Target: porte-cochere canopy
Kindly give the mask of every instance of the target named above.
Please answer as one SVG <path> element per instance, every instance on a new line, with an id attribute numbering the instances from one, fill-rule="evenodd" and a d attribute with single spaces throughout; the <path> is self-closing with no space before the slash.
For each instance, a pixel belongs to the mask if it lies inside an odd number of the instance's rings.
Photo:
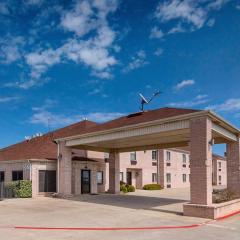
<path id="1" fill-rule="evenodd" d="M 227 143 L 227 165 L 228 189 L 232 191 L 240 198 L 240 145 L 239 136 L 240 130 L 235 127 L 212 111 L 171 108 L 162 108 L 159 109 L 131 114 L 108 122 L 91 127 L 79 135 L 74 135 L 66 138 L 56 139 L 59 146 L 59 153 L 62 157 L 59 160 L 59 193 L 64 194 L 71 194 L 71 148 L 75 148 L 110 153 L 109 164 L 109 192 L 114 193 L 119 193 L 119 160 L 119 153 L 132 151 L 154 149 L 190 146 L 190 182 L 191 202 L 184 206 L 184 214 L 194 216 L 216 218 L 240 206 L 240 201 L 232 205 L 216 206 L 212 203 L 212 147 L 214 144 Z"/>

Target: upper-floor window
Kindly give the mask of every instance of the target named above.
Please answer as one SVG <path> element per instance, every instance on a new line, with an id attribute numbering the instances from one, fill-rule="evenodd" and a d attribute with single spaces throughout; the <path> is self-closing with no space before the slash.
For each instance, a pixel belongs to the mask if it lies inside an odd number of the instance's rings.
<path id="1" fill-rule="evenodd" d="M 221 162 L 218 162 L 218 167 L 221 168 Z"/>
<path id="2" fill-rule="evenodd" d="M 136 161 L 136 152 L 131 152 L 130 155 L 130 160 L 132 161 Z"/>
<path id="3" fill-rule="evenodd" d="M 186 154 L 182 154 L 183 165 L 184 164 L 186 164 L 187 160 Z"/>
<path id="4" fill-rule="evenodd" d="M 168 151 L 166 153 L 166 160 L 169 161 L 171 160 L 171 153 L 172 152 Z"/>
<path id="5" fill-rule="evenodd" d="M 157 150 L 153 150 L 152 153 L 152 160 L 157 160 Z"/>
<path id="6" fill-rule="evenodd" d="M 105 152 L 104 155 L 104 159 L 109 159 L 109 153 Z"/>

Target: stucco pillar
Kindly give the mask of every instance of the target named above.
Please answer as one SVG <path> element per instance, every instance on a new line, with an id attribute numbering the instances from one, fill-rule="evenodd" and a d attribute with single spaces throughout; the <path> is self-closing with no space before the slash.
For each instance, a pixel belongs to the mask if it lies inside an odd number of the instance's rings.
<path id="1" fill-rule="evenodd" d="M 198 118 L 190 120 L 190 172 L 191 170 L 190 179 L 190 188 L 191 204 L 200 204 L 207 205 L 212 204 L 212 147 L 210 143 L 212 139 L 212 120 L 206 117 Z"/>
<path id="2" fill-rule="evenodd" d="M 59 193 L 63 195 L 71 195 L 72 193 L 72 159 L 71 161 L 72 155 L 71 148 L 66 147 L 64 141 L 61 141 L 59 144 L 59 170 L 58 168 L 59 174 Z"/>
<path id="3" fill-rule="evenodd" d="M 115 194 L 120 193 L 120 155 L 118 151 L 116 150 L 111 150 L 109 156 L 109 192 Z"/>
<path id="4" fill-rule="evenodd" d="M 235 142 L 227 143 L 227 188 L 235 194 L 240 197 L 240 139 L 238 138 L 239 139 Z"/>

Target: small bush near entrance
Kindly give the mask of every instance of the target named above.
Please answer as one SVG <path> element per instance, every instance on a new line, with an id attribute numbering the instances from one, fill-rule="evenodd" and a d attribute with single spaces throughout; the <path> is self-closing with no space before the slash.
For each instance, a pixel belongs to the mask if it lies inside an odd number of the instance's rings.
<path id="1" fill-rule="evenodd" d="M 127 187 L 125 186 L 127 185 L 121 185 L 120 187 L 120 191 L 124 193 L 127 193 L 128 191 Z"/>
<path id="2" fill-rule="evenodd" d="M 124 193 L 133 192 L 135 192 L 135 187 L 131 185 L 126 184 L 126 183 L 121 181 L 120 184 L 120 191 Z"/>
<path id="3" fill-rule="evenodd" d="M 128 185 L 126 186 L 128 191 L 129 192 L 135 192 L 135 187 L 132 185 Z"/>
<path id="4" fill-rule="evenodd" d="M 161 185 L 157 184 L 147 184 L 143 186 L 143 189 L 146 190 L 161 190 L 162 189 Z"/>
<path id="5" fill-rule="evenodd" d="M 6 185 L 6 191 L 8 191 L 12 192 L 12 197 L 19 198 L 31 198 L 32 196 L 32 184 L 30 180 L 22 180 L 20 181 L 15 181 L 11 182 Z"/>

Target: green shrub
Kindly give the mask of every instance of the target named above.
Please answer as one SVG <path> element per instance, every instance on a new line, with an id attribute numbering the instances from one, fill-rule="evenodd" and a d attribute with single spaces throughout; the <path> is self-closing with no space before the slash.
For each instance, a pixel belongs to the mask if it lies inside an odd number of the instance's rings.
<path id="1" fill-rule="evenodd" d="M 161 185 L 157 184 L 147 184 L 143 186 L 143 189 L 146 190 L 161 190 L 162 189 Z"/>
<path id="2" fill-rule="evenodd" d="M 120 187 L 120 191 L 124 193 L 127 193 L 128 191 L 127 187 L 125 186 L 127 185 L 121 185 Z"/>
<path id="3" fill-rule="evenodd" d="M 226 189 L 222 189 L 224 190 L 217 190 L 213 191 L 213 195 L 212 200 L 213 198 L 213 203 L 220 203 L 230 201 L 236 199 L 236 195 L 232 192 Z"/>
<path id="4" fill-rule="evenodd" d="M 19 181 L 14 181 L 7 184 L 5 188 L 8 193 L 12 193 L 12 197 L 19 198 L 31 198 L 32 196 L 32 184 L 30 180 L 23 180 Z"/>
<path id="5" fill-rule="evenodd" d="M 132 185 L 128 185 L 126 186 L 128 191 L 129 192 L 135 192 L 135 187 Z"/>
<path id="6" fill-rule="evenodd" d="M 32 184 L 30 180 L 23 180 L 19 182 L 19 188 L 18 190 L 20 199 L 21 198 L 31 198 L 32 196 Z"/>

